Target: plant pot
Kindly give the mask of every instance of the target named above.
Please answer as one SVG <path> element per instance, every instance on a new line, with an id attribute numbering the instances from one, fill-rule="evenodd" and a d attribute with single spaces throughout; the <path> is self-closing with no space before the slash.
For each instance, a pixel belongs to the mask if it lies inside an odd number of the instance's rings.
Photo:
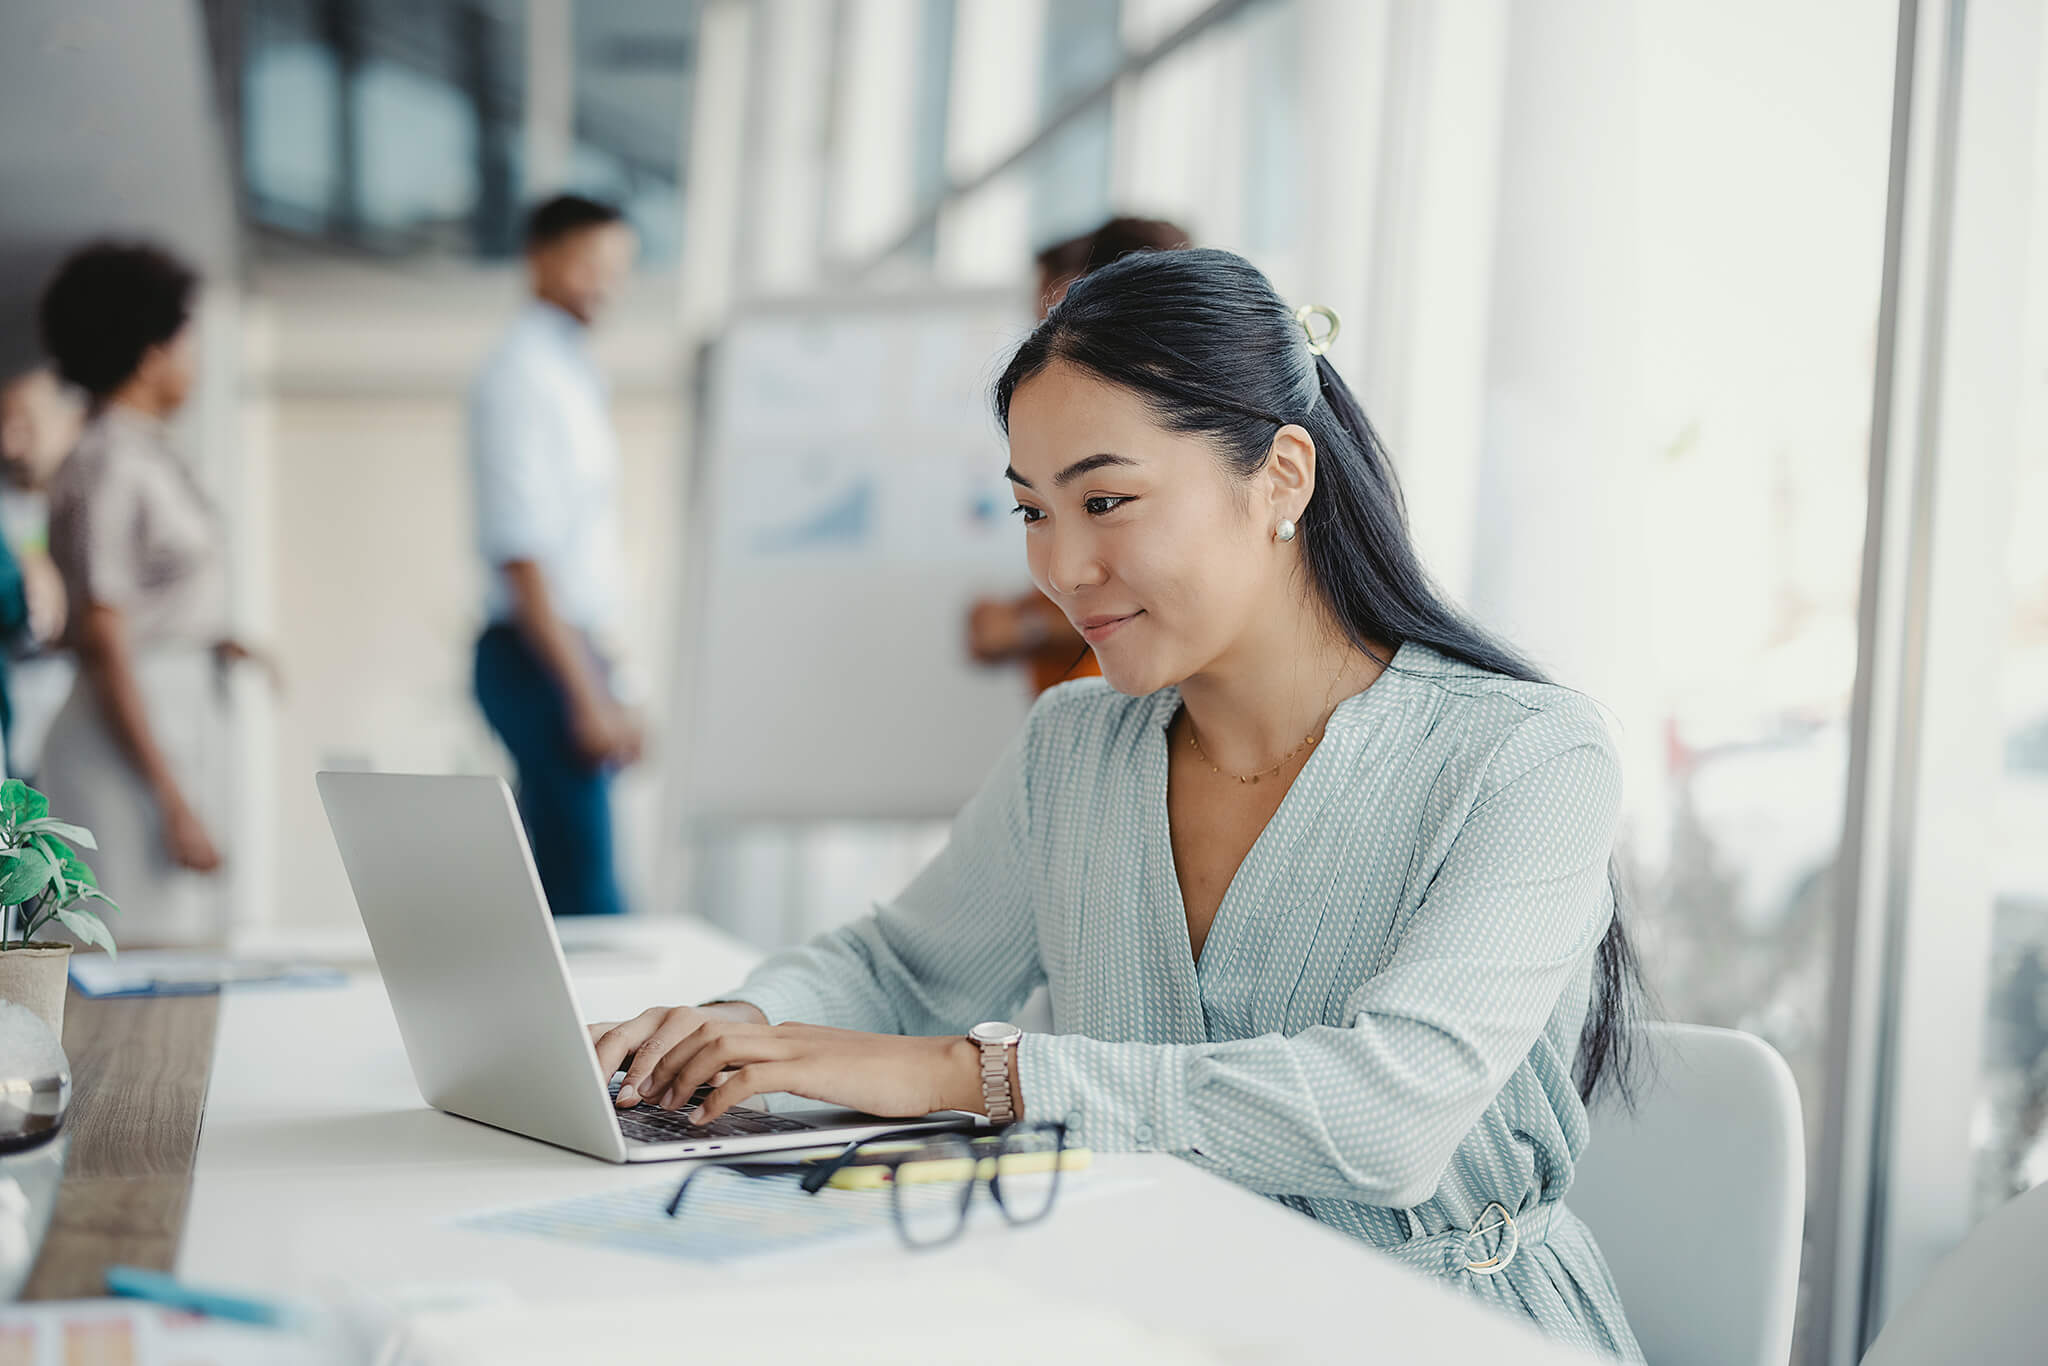
<path id="1" fill-rule="evenodd" d="M 61 1041 L 64 1009 L 68 984 L 68 968 L 72 945 L 37 941 L 24 946 L 0 949 L 0 999 L 15 1001 L 37 1014 Z"/>

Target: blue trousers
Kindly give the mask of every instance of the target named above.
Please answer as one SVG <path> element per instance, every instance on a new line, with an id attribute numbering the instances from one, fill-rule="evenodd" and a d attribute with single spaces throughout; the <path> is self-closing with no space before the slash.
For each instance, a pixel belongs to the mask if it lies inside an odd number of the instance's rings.
<path id="1" fill-rule="evenodd" d="M 567 698 L 515 628 L 496 624 L 483 632 L 476 645 L 474 687 L 485 717 L 511 753 L 517 769 L 516 798 L 548 904 L 555 916 L 620 914 L 626 910 L 616 871 L 608 766 L 590 764 L 576 751 L 569 724 Z"/>

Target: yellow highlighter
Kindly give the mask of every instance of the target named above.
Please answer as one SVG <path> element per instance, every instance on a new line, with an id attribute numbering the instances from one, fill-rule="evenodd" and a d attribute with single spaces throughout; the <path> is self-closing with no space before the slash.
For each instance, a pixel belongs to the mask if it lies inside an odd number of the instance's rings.
<path id="1" fill-rule="evenodd" d="M 854 1162 L 834 1173 L 827 1184 L 836 1189 L 867 1190 L 885 1188 L 896 1178 L 907 1184 L 931 1182 L 962 1182 L 971 1175 L 984 1181 L 996 1175 L 1000 1161 L 1002 1175 L 1040 1173 L 1052 1170 L 1055 1155 L 1050 1151 L 1014 1153 L 1003 1157 L 944 1157 L 889 1163 L 890 1150 L 901 1150 L 892 1145 L 887 1149 L 877 1149 L 872 1156 L 864 1151 Z M 1092 1162 L 1092 1152 L 1085 1148 L 1067 1148 L 1058 1154 L 1060 1172 L 1086 1170 Z M 925 1145 L 907 1142 L 900 1147 L 911 1150 Z"/>

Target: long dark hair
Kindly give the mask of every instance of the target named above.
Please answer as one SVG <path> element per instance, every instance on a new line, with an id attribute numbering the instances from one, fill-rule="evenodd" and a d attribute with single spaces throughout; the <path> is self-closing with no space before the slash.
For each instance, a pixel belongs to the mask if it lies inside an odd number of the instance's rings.
<path id="1" fill-rule="evenodd" d="M 1317 451 L 1315 491 L 1299 521 L 1303 558 L 1311 584 L 1354 646 L 1378 659 L 1379 643 L 1417 642 L 1472 667 L 1526 682 L 1550 682 L 1530 661 L 1453 608 L 1424 571 L 1410 537 L 1404 501 L 1392 464 L 1366 415 L 1327 357 L 1311 355 L 1302 326 L 1257 267 L 1227 250 L 1192 249 L 1131 254 L 1080 279 L 1014 354 L 994 388 L 996 414 L 1006 433 L 1016 387 L 1060 359 L 1142 397 L 1165 428 L 1208 438 L 1238 477 L 1248 479 L 1265 465 L 1277 429 L 1292 422 L 1308 430 Z M 1577 1068 L 1580 1096 L 1587 1102 L 1609 1084 L 1628 1102 L 1642 986 L 1639 965 L 1623 922 L 1621 879 L 1611 859 L 1608 878 L 1615 911 L 1597 952 L 1594 998 L 1581 1035 Z"/>

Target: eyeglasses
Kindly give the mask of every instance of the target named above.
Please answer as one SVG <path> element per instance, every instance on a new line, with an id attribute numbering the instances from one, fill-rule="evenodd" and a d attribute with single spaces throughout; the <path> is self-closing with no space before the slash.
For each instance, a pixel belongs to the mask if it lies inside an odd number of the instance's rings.
<path id="1" fill-rule="evenodd" d="M 797 1176 L 804 1193 L 814 1195 L 828 1185 L 862 1190 L 888 1185 L 894 1225 L 904 1245 L 921 1250 L 947 1245 L 963 1232 L 975 1188 L 985 1183 L 999 1211 L 1013 1228 L 1034 1223 L 1048 1216 L 1056 1199 L 1067 1142 L 1067 1127 L 1058 1122 L 1016 1124 L 990 1136 L 902 1129 L 850 1143 L 834 1157 L 804 1161 L 724 1162 L 697 1164 L 685 1177 L 665 1209 L 670 1218 L 677 1216 L 693 1182 L 707 1171 L 719 1170 L 750 1178 Z"/>

